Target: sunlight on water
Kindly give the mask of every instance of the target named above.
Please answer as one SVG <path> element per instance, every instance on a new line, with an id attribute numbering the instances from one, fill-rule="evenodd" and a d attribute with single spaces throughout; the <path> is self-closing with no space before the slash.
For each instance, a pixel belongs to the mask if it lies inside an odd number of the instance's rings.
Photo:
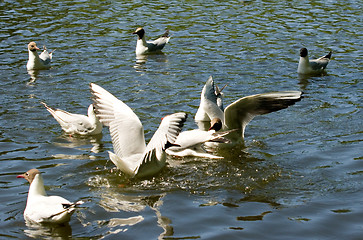
<path id="1" fill-rule="evenodd" d="M 119 239 L 277 239 L 360 239 L 361 233 L 363 164 L 361 107 L 362 79 L 362 63 L 361 2 L 327 1 L 323 2 L 299 1 L 240 1 L 218 2 L 191 1 L 185 2 L 172 1 L 165 4 L 158 2 L 112 2 L 58 1 L 42 2 L 6 1 L 0 3 L 1 20 L 0 27 L 1 52 L 0 159 L 2 167 L 0 174 L 1 230 L 0 238 Z M 167 167 L 153 177 L 145 179 L 132 179 L 117 170 L 109 158 L 108 151 L 114 151 L 109 131 L 106 127 L 100 137 L 78 137 L 66 135 L 40 102 L 45 102 L 70 112 L 84 114 L 91 101 L 89 83 L 93 82 L 103 87 L 132 108 L 144 126 L 145 138 L 148 142 L 165 115 L 181 111 L 189 114 L 184 130 L 195 129 L 194 116 L 199 106 L 201 89 L 211 74 L 219 87 L 228 86 L 223 90 L 225 107 L 242 97 L 265 92 L 294 90 L 304 92 L 302 100 L 286 109 L 257 117 L 246 127 L 244 143 L 227 149 L 220 149 L 215 153 L 225 158 L 218 159 L 167 157 Z M 71 201 L 81 200 L 85 202 L 72 217 L 70 223 L 61 226 L 28 224 L 23 218 L 29 184 L 15 178 L 19 174 L 36 167 L 42 172 L 48 195 L 60 195 Z M 138 27 L 144 27 L 148 41 L 155 39 L 169 28 L 171 37 L 162 54 L 150 55 L 143 57 L 135 56 L 136 36 L 131 33 Z M 301 47 L 307 47 L 311 58 L 320 57 L 332 50 L 332 59 L 324 74 L 309 76 L 296 74 Z M 49 50 L 55 50 L 51 70 L 26 71 L 27 44 L 34 40 L 40 48 L 45 44 Z"/>

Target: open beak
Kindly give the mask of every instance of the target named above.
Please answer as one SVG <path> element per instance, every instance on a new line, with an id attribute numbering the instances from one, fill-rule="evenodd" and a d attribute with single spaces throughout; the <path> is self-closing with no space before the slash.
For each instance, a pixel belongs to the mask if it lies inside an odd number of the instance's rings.
<path id="1" fill-rule="evenodd" d="M 221 93 L 227 85 L 227 84 L 223 86 L 220 90 Z"/>

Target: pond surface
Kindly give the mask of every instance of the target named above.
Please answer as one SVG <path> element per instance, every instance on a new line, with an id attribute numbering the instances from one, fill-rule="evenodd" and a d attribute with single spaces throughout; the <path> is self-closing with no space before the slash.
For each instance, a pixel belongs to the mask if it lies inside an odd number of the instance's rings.
<path id="1" fill-rule="evenodd" d="M 0 42 L 0 75 L 2 86 L 0 90 L 0 200 L 0 238 L 148 239 L 360 239 L 363 232 L 362 218 L 363 214 L 362 73 L 363 40 L 362 1 L 347 1 L 170 1 L 166 3 L 141 1 L 52 1 L 1 1 Z M 85 114 L 90 103 L 89 83 L 94 82 L 105 88 L 132 108 L 143 123 L 147 141 L 151 137 L 164 115 L 180 111 L 187 112 L 190 116 L 183 129 L 196 129 L 193 117 L 197 110 L 202 87 L 211 74 L 219 86 L 228 85 L 224 91 L 226 105 L 246 95 L 283 90 L 302 90 L 305 97 L 293 106 L 277 112 L 257 117 L 247 126 L 244 145 L 220 152 L 225 158 L 221 160 L 198 158 L 168 158 L 168 164 L 159 174 L 149 179 L 130 179 L 116 169 L 108 157 L 108 152 L 113 150 L 108 128 L 104 128 L 102 138 L 79 138 L 66 135 L 40 102 L 72 112 Z M 87 202 L 73 215 L 68 226 L 26 226 L 23 216 L 29 184 L 15 176 L 35 167 L 42 171 L 48 194 L 60 195 L 72 201 L 82 199 Z M 141 62 L 135 58 L 136 36 L 131 34 L 139 26 L 145 27 L 147 38 L 154 39 L 168 29 L 172 36 L 162 55 L 153 55 Z M 31 40 L 55 50 L 52 68 L 31 76 L 26 70 L 27 45 Z M 300 47 L 308 48 L 311 57 L 319 57 L 333 50 L 333 55 L 325 75 L 304 77 L 296 73 Z"/>

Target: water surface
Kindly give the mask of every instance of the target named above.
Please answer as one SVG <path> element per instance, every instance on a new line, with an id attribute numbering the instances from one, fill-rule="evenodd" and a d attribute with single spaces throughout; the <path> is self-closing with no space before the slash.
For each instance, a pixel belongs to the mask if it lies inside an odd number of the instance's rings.
<path id="1" fill-rule="evenodd" d="M 120 1 L 50 1 L 46 2 L 2 1 L 1 5 L 0 40 L 0 68 L 2 87 L 0 91 L 0 185 L 1 197 L 0 216 L 1 238 L 24 238 L 158 239 L 240 239 L 359 239 L 362 234 L 363 199 L 362 186 L 363 174 L 362 149 L 362 5 L 360 1 L 229 1 L 225 2 L 185 1 L 154 2 L 136 1 L 131 3 Z M 225 157 L 222 161 L 199 158 L 168 158 L 168 166 L 152 179 L 130 179 L 119 172 L 109 160 L 107 151 L 113 151 L 108 129 L 104 129 L 102 138 L 80 138 L 67 136 L 39 102 L 43 101 L 51 106 L 73 112 L 85 114 L 91 101 L 88 84 L 93 81 L 108 90 L 131 107 L 143 123 L 148 141 L 164 115 L 179 111 L 190 114 L 184 129 L 197 128 L 192 119 L 198 108 L 201 89 L 211 74 L 219 86 L 228 85 L 224 92 L 226 105 L 246 95 L 283 90 L 303 90 L 305 98 L 288 109 L 258 117 L 247 126 L 245 145 L 220 153 Z M 87 201 L 66 226 L 27 226 L 22 217 L 29 185 L 15 176 L 35 167 L 42 171 L 48 193 L 63 196 L 72 201 L 80 199 Z M 139 26 L 145 27 L 148 38 L 156 38 L 168 28 L 172 36 L 162 55 L 149 56 L 141 62 L 135 58 L 134 51 L 136 40 L 132 32 Z M 52 69 L 30 76 L 26 70 L 27 45 L 31 40 L 55 50 Z M 296 73 L 300 47 L 307 47 L 311 57 L 319 57 L 333 50 L 333 56 L 325 75 L 302 77 Z"/>

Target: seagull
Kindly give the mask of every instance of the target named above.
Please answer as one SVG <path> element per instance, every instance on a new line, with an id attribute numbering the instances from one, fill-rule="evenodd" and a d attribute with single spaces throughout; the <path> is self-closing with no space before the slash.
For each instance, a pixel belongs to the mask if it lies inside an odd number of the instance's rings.
<path id="1" fill-rule="evenodd" d="M 295 104 L 295 102 L 300 101 L 302 97 L 302 92 L 298 91 L 287 91 L 273 92 L 253 95 L 244 97 L 239 99 L 226 107 L 224 111 L 217 105 L 217 96 L 214 82 L 212 77 L 209 77 L 202 91 L 200 105 L 194 120 L 198 122 L 211 121 L 211 128 L 220 121 L 222 122 L 222 130 L 226 130 L 239 129 L 228 135 L 228 138 L 233 142 L 239 141 L 244 139 L 244 134 L 247 124 L 256 116 L 273 112 L 286 108 L 291 105 Z"/>
<path id="2" fill-rule="evenodd" d="M 24 213 L 24 219 L 31 222 L 38 223 L 52 223 L 61 224 L 65 223 L 69 221 L 71 216 L 74 212 L 77 206 L 84 203 L 80 201 L 73 203 L 59 196 L 47 196 L 46 192 L 45 192 L 43 179 L 39 170 L 35 169 L 31 169 L 25 173 L 17 176 L 17 178 L 23 178 L 27 180 L 30 184 L 27 201 L 26 207 Z"/>
<path id="3" fill-rule="evenodd" d="M 136 55 L 141 55 L 145 54 L 161 52 L 161 51 L 169 40 L 170 39 L 169 34 L 169 30 L 166 30 L 164 34 L 159 38 L 153 41 L 146 41 L 145 34 L 145 30 L 142 28 L 138 28 L 132 33 L 138 35 L 138 38 L 136 48 Z"/>
<path id="4" fill-rule="evenodd" d="M 52 52 L 48 52 L 47 48 L 43 45 L 44 50 L 43 51 L 40 55 L 37 54 L 37 50 L 41 50 L 37 47 L 35 42 L 30 42 L 28 45 L 29 58 L 27 64 L 27 70 L 37 70 L 48 69 L 51 67 L 51 63 L 52 57 L 54 50 Z"/>
<path id="5" fill-rule="evenodd" d="M 214 155 L 206 152 L 207 151 L 203 148 L 203 144 L 207 142 L 220 143 L 229 143 L 230 141 L 223 137 L 231 132 L 231 131 L 218 132 L 222 126 L 221 121 L 219 121 L 220 124 L 216 123 L 207 131 L 197 129 L 186 131 L 181 132 L 174 143 L 174 146 L 169 147 L 166 151 L 167 154 L 175 156 L 184 157 L 189 156 L 210 158 L 211 159 L 222 159 L 223 157 Z"/>
<path id="6" fill-rule="evenodd" d="M 97 115 L 102 124 L 109 127 L 111 137 L 115 153 L 109 152 L 109 156 L 112 162 L 124 173 L 132 177 L 146 177 L 151 176 L 159 172 L 166 165 L 166 155 L 165 150 L 174 145 L 188 114 L 181 112 L 172 114 L 163 118 L 159 127 L 147 145 L 145 143 L 143 126 L 136 114 L 126 104 L 119 100 L 110 93 L 98 85 L 91 83 L 90 86 Z"/>
<path id="7" fill-rule="evenodd" d="M 102 124 L 99 120 L 95 113 L 93 103 L 88 108 L 88 116 L 77 114 L 70 113 L 66 111 L 59 109 L 54 109 L 47 106 L 45 102 L 41 102 L 61 126 L 64 131 L 68 134 L 78 134 L 83 136 L 90 135 L 96 135 L 102 133 Z"/>
<path id="8" fill-rule="evenodd" d="M 309 60 L 308 54 L 308 50 L 305 48 L 301 48 L 300 51 L 300 58 L 297 72 L 300 74 L 314 74 L 321 73 L 324 71 L 328 64 L 330 60 L 332 53 L 331 51 L 326 55 L 314 60 Z"/>

